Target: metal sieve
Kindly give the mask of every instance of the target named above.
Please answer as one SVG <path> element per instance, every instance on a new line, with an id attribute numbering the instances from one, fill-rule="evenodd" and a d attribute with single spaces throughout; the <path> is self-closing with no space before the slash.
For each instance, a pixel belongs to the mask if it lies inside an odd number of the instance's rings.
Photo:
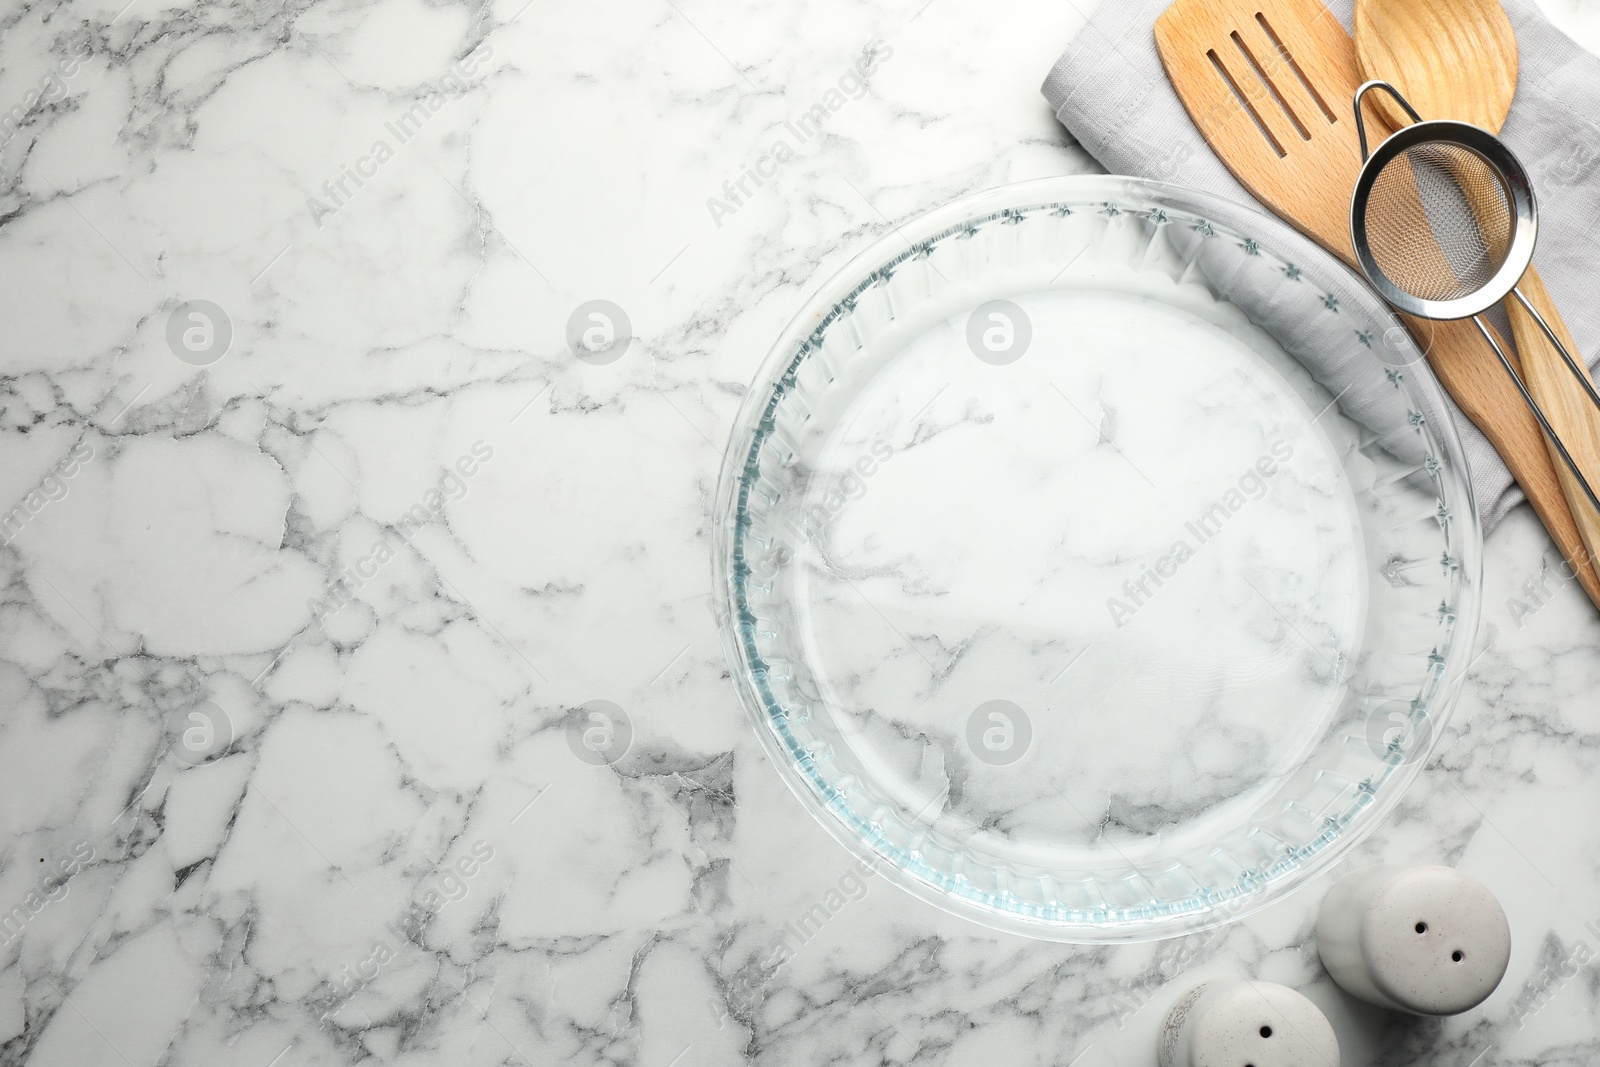
<path id="1" fill-rule="evenodd" d="M 1436 321 L 1471 317 L 1594 507 L 1600 511 L 1600 500 L 1480 315 L 1509 295 L 1517 300 L 1539 326 L 1598 409 L 1600 394 L 1547 322 L 1517 288 L 1532 259 L 1537 231 L 1537 203 L 1525 168 L 1499 137 L 1471 124 L 1448 120 L 1423 120 L 1392 84 L 1371 80 L 1356 90 L 1354 108 L 1363 161 L 1351 201 L 1351 237 L 1356 259 L 1367 279 L 1385 300 L 1402 312 Z M 1385 90 L 1413 120 L 1369 152 L 1361 100 L 1373 89 Z"/>

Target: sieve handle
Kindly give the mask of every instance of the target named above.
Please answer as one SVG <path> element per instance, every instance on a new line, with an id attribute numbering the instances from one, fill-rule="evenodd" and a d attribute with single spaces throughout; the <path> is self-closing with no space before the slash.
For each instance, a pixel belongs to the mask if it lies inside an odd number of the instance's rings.
<path id="1" fill-rule="evenodd" d="M 1545 413 L 1557 438 L 1583 477 L 1578 477 L 1561 459 L 1555 443 L 1551 442 L 1552 459 L 1590 558 L 1600 558 L 1600 503 L 1591 500 L 1583 485 L 1600 485 L 1600 398 L 1585 366 L 1571 355 L 1577 348 L 1554 302 L 1535 269 L 1530 268 L 1505 304 L 1519 353 L 1523 377 L 1532 396 Z"/>
<path id="2" fill-rule="evenodd" d="M 1587 596 L 1600 608 L 1600 580 L 1558 473 L 1562 466 L 1533 414 L 1515 387 L 1516 378 L 1506 375 L 1492 353 L 1484 351 L 1484 340 L 1470 320 L 1428 321 L 1401 313 L 1401 317 L 1426 355 L 1428 363 L 1464 414 L 1480 429 L 1507 464 L 1565 560 L 1570 561 Z M 1501 340 L 1492 325 L 1489 329 L 1491 347 Z"/>
<path id="3" fill-rule="evenodd" d="M 1370 155 L 1362 103 L 1366 94 L 1376 89 L 1381 89 L 1388 93 L 1410 117 L 1415 124 L 1423 121 L 1418 113 L 1400 92 L 1389 82 L 1379 79 L 1372 79 L 1362 84 L 1355 92 L 1353 104 L 1362 162 L 1366 162 Z"/>

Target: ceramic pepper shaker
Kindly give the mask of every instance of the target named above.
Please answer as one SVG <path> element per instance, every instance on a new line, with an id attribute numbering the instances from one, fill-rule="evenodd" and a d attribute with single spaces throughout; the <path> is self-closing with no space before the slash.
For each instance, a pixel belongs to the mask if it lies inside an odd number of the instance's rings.
<path id="1" fill-rule="evenodd" d="M 1507 969 L 1510 952 L 1510 930 L 1500 902 L 1483 884 L 1453 868 L 1442 866 L 1376 866 L 1355 871 L 1337 883 L 1322 902 L 1317 924 L 1317 942 L 1322 962 L 1335 981 L 1351 995 L 1383 1007 L 1428 1016 L 1455 1015 L 1476 1007 L 1494 991 Z"/>
<path id="2" fill-rule="evenodd" d="M 1338 1067 L 1339 1061 L 1338 1043 L 1332 1026 L 1317 1006 L 1301 993 L 1282 985 L 1242 979 L 1220 979 L 1202 984 L 1189 991 L 1172 1007 L 1165 1022 L 1158 1055 L 1160 1067 Z"/>

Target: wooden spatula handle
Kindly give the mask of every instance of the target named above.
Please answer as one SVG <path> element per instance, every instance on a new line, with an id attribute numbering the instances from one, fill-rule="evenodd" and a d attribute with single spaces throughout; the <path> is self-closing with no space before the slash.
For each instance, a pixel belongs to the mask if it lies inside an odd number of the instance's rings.
<path id="1" fill-rule="evenodd" d="M 1537 421 L 1524 404 L 1470 321 L 1433 321 L 1401 316 L 1424 351 L 1436 376 L 1467 417 L 1483 432 L 1505 462 L 1552 538 L 1563 558 L 1570 563 L 1589 598 L 1600 607 L 1600 581 L 1575 517 Z"/>
<path id="2" fill-rule="evenodd" d="M 1524 382 L 1592 487 L 1600 491 L 1600 414 L 1536 321 L 1513 296 L 1505 302 L 1518 348 Z M 1556 472 L 1591 560 L 1600 557 L 1600 514 L 1552 445 L 1550 451 Z M 1539 313 L 1582 367 L 1580 353 L 1554 302 L 1535 269 L 1530 267 L 1519 285 L 1522 293 Z"/>

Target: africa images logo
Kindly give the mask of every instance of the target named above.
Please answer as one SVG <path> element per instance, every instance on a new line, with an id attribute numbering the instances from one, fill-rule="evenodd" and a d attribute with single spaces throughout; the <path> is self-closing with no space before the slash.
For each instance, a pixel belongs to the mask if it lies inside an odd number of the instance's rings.
<path id="1" fill-rule="evenodd" d="M 307 198 L 306 206 L 311 220 L 317 229 L 322 229 L 327 218 L 338 214 L 366 184 L 376 178 L 382 167 L 396 156 L 400 148 L 416 137 L 423 127 L 451 101 L 466 93 L 480 65 L 493 57 L 493 47 L 485 41 L 467 55 L 453 63 L 446 74 L 436 83 L 427 86 L 408 109 L 395 118 L 384 123 L 382 134 L 376 137 L 366 152 L 351 162 L 340 164 L 338 171 L 323 182 L 320 190 L 322 197 L 314 195 Z"/>
<path id="2" fill-rule="evenodd" d="M 1106 605 L 1113 623 L 1119 629 L 1127 624 L 1138 611 L 1152 600 L 1156 592 L 1196 555 L 1199 549 L 1218 535 L 1224 526 L 1250 503 L 1264 498 L 1270 489 L 1268 483 L 1294 455 L 1294 447 L 1281 439 L 1239 477 L 1235 486 L 1230 488 L 1195 520 L 1185 524 L 1186 537 L 1179 538 L 1153 565 L 1143 565 L 1139 578 L 1124 581 L 1121 596 L 1109 597 Z"/>
<path id="3" fill-rule="evenodd" d="M 752 163 L 741 164 L 741 174 L 724 182 L 721 190 L 723 197 L 707 197 L 706 206 L 712 221 L 720 230 L 726 218 L 733 215 L 754 197 L 756 191 L 778 175 L 780 169 L 799 156 L 801 148 L 821 135 L 829 119 L 844 109 L 850 102 L 862 99 L 869 91 L 868 78 L 894 55 L 893 47 L 879 39 L 869 41 L 854 64 L 841 73 L 816 102 L 797 117 L 783 122 L 781 131 Z"/>

